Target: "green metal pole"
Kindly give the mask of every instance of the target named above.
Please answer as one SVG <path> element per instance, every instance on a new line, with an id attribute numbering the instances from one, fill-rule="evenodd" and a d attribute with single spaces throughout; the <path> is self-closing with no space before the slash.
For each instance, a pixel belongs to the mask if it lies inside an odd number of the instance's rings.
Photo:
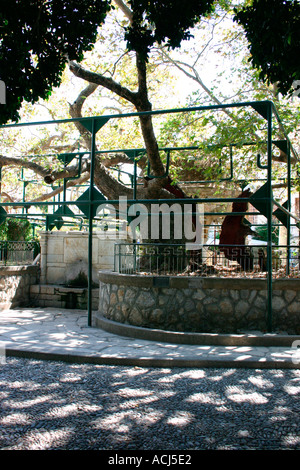
<path id="1" fill-rule="evenodd" d="M 88 326 L 92 326 L 92 254 L 93 232 L 93 206 L 92 202 L 93 198 L 94 169 L 95 163 L 95 142 L 96 134 L 95 123 L 95 119 L 93 119 L 92 122 L 91 150 L 90 173 L 89 199 L 89 225 L 88 248 Z"/>
<path id="2" fill-rule="evenodd" d="M 287 182 L 288 186 L 287 190 L 288 194 L 288 211 L 291 212 L 291 160 L 291 152 L 289 142 L 287 142 Z M 287 223 L 287 275 L 291 274 L 290 273 L 290 254 L 291 232 L 291 220 L 289 215 L 288 214 Z"/>
<path id="3" fill-rule="evenodd" d="M 268 332 L 272 332 L 272 210 L 273 206 L 272 189 L 272 108 L 270 104 L 267 109 L 268 133 L 267 140 L 268 163 L 267 192 L 268 196 L 267 209 L 267 224 L 268 228 L 267 249 L 267 326 Z"/>

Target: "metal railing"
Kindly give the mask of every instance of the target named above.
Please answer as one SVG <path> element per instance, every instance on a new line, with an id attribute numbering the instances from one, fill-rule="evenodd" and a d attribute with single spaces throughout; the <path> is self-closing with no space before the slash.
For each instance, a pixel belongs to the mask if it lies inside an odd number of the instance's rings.
<path id="1" fill-rule="evenodd" d="M 0 241 L 0 265 L 31 265 L 40 251 L 40 244 L 36 241 Z"/>
<path id="2" fill-rule="evenodd" d="M 188 256 L 184 245 L 180 244 L 176 245 L 143 243 L 119 243 L 115 245 L 114 260 L 114 270 L 121 273 L 140 273 L 144 272 L 156 274 L 165 274 L 175 272 L 182 272 L 188 265 Z"/>
<path id="3" fill-rule="evenodd" d="M 266 245 L 249 245 L 240 247 L 228 245 L 202 245 L 196 250 L 189 251 L 184 244 L 172 244 L 130 243 L 116 243 L 114 250 L 114 271 L 125 274 L 181 275 L 191 275 L 221 277 L 236 277 L 267 278 L 267 254 Z M 300 251 L 299 246 L 273 246 L 272 251 L 272 277 L 277 278 L 289 277 L 294 278 L 300 278 Z"/>

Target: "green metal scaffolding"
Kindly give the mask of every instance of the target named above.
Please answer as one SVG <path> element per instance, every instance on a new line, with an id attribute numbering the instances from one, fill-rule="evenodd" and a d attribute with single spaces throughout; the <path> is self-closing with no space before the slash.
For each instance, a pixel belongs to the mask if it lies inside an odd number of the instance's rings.
<path id="1" fill-rule="evenodd" d="M 266 248 L 267 252 L 267 325 L 268 331 L 272 331 L 272 236 L 273 224 L 272 220 L 274 216 L 287 228 L 287 246 L 290 246 L 290 231 L 291 223 L 299 224 L 300 219 L 291 212 L 291 188 L 292 184 L 291 165 L 291 152 L 296 155 L 294 150 L 274 105 L 271 101 L 230 103 L 229 104 L 162 110 L 137 113 L 131 113 L 49 121 L 9 124 L 0 127 L 0 131 L 23 127 L 60 125 L 60 124 L 80 122 L 91 134 L 91 144 L 90 151 L 80 151 L 56 155 L 66 165 L 76 157 L 78 161 L 79 173 L 75 178 L 79 179 L 82 159 L 84 155 L 88 156 L 90 163 L 90 178 L 85 192 L 75 201 L 67 201 L 66 196 L 66 183 L 68 178 L 64 179 L 63 186 L 62 200 L 54 201 L 33 202 L 27 201 L 25 191 L 28 183 L 34 181 L 27 181 L 22 170 L 20 179 L 23 185 L 23 201 L 15 203 L 11 202 L 0 202 L 0 222 L 13 215 L 6 212 L 5 207 L 22 206 L 22 216 L 44 223 L 47 231 L 55 228 L 60 229 L 65 222 L 64 216 L 76 222 L 78 226 L 82 227 L 83 221 L 87 220 L 88 238 L 88 326 L 92 325 L 92 266 L 93 226 L 95 219 L 97 206 L 105 201 L 111 205 L 118 204 L 119 200 L 107 200 L 95 186 L 94 182 L 95 172 L 95 159 L 98 154 L 104 153 L 123 152 L 129 157 L 133 165 L 133 173 L 128 173 L 133 191 L 133 198 L 127 201 L 128 204 L 141 203 L 159 203 L 158 199 L 148 200 L 137 199 L 137 161 L 142 156 L 147 156 L 144 148 L 114 149 L 96 150 L 96 137 L 101 128 L 110 121 L 131 118 L 138 118 L 145 115 L 158 116 L 187 113 L 213 112 L 238 108 L 251 109 L 264 119 L 266 137 L 265 142 L 267 150 L 266 163 L 262 164 L 260 155 L 256 156 L 257 169 L 266 170 L 266 177 L 263 185 L 256 192 L 253 197 L 245 200 L 257 209 L 259 213 L 266 217 L 268 231 Z M 287 156 L 285 181 L 287 185 L 287 200 L 283 203 L 276 201 L 273 195 L 272 182 L 272 150 L 273 146 L 283 151 Z M 169 174 L 170 161 L 172 152 L 182 150 L 191 149 L 198 150 L 199 146 L 191 146 L 165 147 L 159 149 L 166 154 L 165 176 Z M 195 197 L 192 202 L 199 203 L 232 203 L 235 198 L 211 197 L 207 198 Z M 234 180 L 232 158 L 232 152 L 236 145 L 235 141 L 226 143 L 230 151 L 230 176 L 214 182 Z M 44 206 L 48 208 L 48 213 L 29 214 L 28 209 L 32 206 L 39 207 Z M 274 124 L 280 129 L 280 138 L 274 138 Z M 213 184 L 214 180 L 188 182 L 200 184 Z M 77 215 L 71 210 L 74 205 L 84 214 Z M 174 199 L 163 199 L 164 203 L 173 203 Z M 151 179 L 151 169 L 148 163 L 147 174 Z M 187 199 L 175 199 L 180 203 L 186 203 Z M 217 215 L 226 215 L 225 211 Z M 245 146 L 253 143 L 244 142 Z"/>

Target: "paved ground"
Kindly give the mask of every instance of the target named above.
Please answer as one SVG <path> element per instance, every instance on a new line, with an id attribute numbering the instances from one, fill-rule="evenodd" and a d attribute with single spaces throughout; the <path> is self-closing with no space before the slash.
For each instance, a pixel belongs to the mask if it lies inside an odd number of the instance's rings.
<path id="1" fill-rule="evenodd" d="M 97 454 L 98 464 L 125 464 L 126 456 L 140 458 L 126 463 L 138 467 L 157 465 L 162 452 L 165 456 L 162 464 L 171 466 L 180 453 L 185 464 L 191 463 L 198 468 L 202 454 L 194 453 L 200 450 L 300 450 L 299 400 L 300 386 L 300 372 L 296 349 L 291 347 L 241 346 L 189 345 L 125 337 L 87 326 L 87 316 L 85 311 L 47 309 L 20 309 L 1 312 L 0 319 L 0 388 L 0 450 L 106 450 Z"/>
<path id="2" fill-rule="evenodd" d="M 0 450 L 101 450 L 96 455 L 98 466 L 117 455 L 121 458 L 128 455 L 136 456 L 153 460 L 158 449 L 165 454 L 164 462 L 173 455 L 181 454 L 184 462 L 189 462 L 190 451 L 205 450 L 300 450 L 300 427 L 299 416 L 300 370 L 287 369 L 215 368 L 142 367 L 89 364 L 82 364 L 9 357 L 4 365 L 0 365 Z M 193 468 L 198 468 L 204 454 L 192 455 Z M 22 463 L 27 454 L 21 453 Z M 152 451 L 150 457 L 143 451 Z M 221 454 L 223 462 L 227 455 Z M 231 460 L 234 455 L 229 454 Z"/>
<path id="3" fill-rule="evenodd" d="M 168 367 L 172 366 L 183 367 L 241 367 L 282 368 L 300 368 L 299 352 L 292 341 L 283 347 L 245 346 L 190 345 L 131 338 L 106 332 L 99 328 L 87 327 L 87 311 L 46 308 L 4 310 L 0 315 L 0 346 L 2 353 L 11 356 L 18 356 L 80 362 L 89 362 L 101 364 L 130 365 Z"/>

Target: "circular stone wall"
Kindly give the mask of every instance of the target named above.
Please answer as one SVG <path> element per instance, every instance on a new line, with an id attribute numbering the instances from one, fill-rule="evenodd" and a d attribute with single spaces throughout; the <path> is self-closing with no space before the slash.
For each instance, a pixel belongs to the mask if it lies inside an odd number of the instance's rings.
<path id="1" fill-rule="evenodd" d="M 100 272 L 99 314 L 107 319 L 126 324 L 142 327 L 174 331 L 218 333 L 236 333 L 247 330 L 258 330 L 264 333 L 267 329 L 267 281 L 263 279 L 232 279 L 188 277 L 165 277 L 146 275 L 128 275 L 110 272 Z M 281 279 L 273 281 L 273 299 L 272 322 L 274 331 L 297 335 L 300 334 L 300 280 Z"/>

